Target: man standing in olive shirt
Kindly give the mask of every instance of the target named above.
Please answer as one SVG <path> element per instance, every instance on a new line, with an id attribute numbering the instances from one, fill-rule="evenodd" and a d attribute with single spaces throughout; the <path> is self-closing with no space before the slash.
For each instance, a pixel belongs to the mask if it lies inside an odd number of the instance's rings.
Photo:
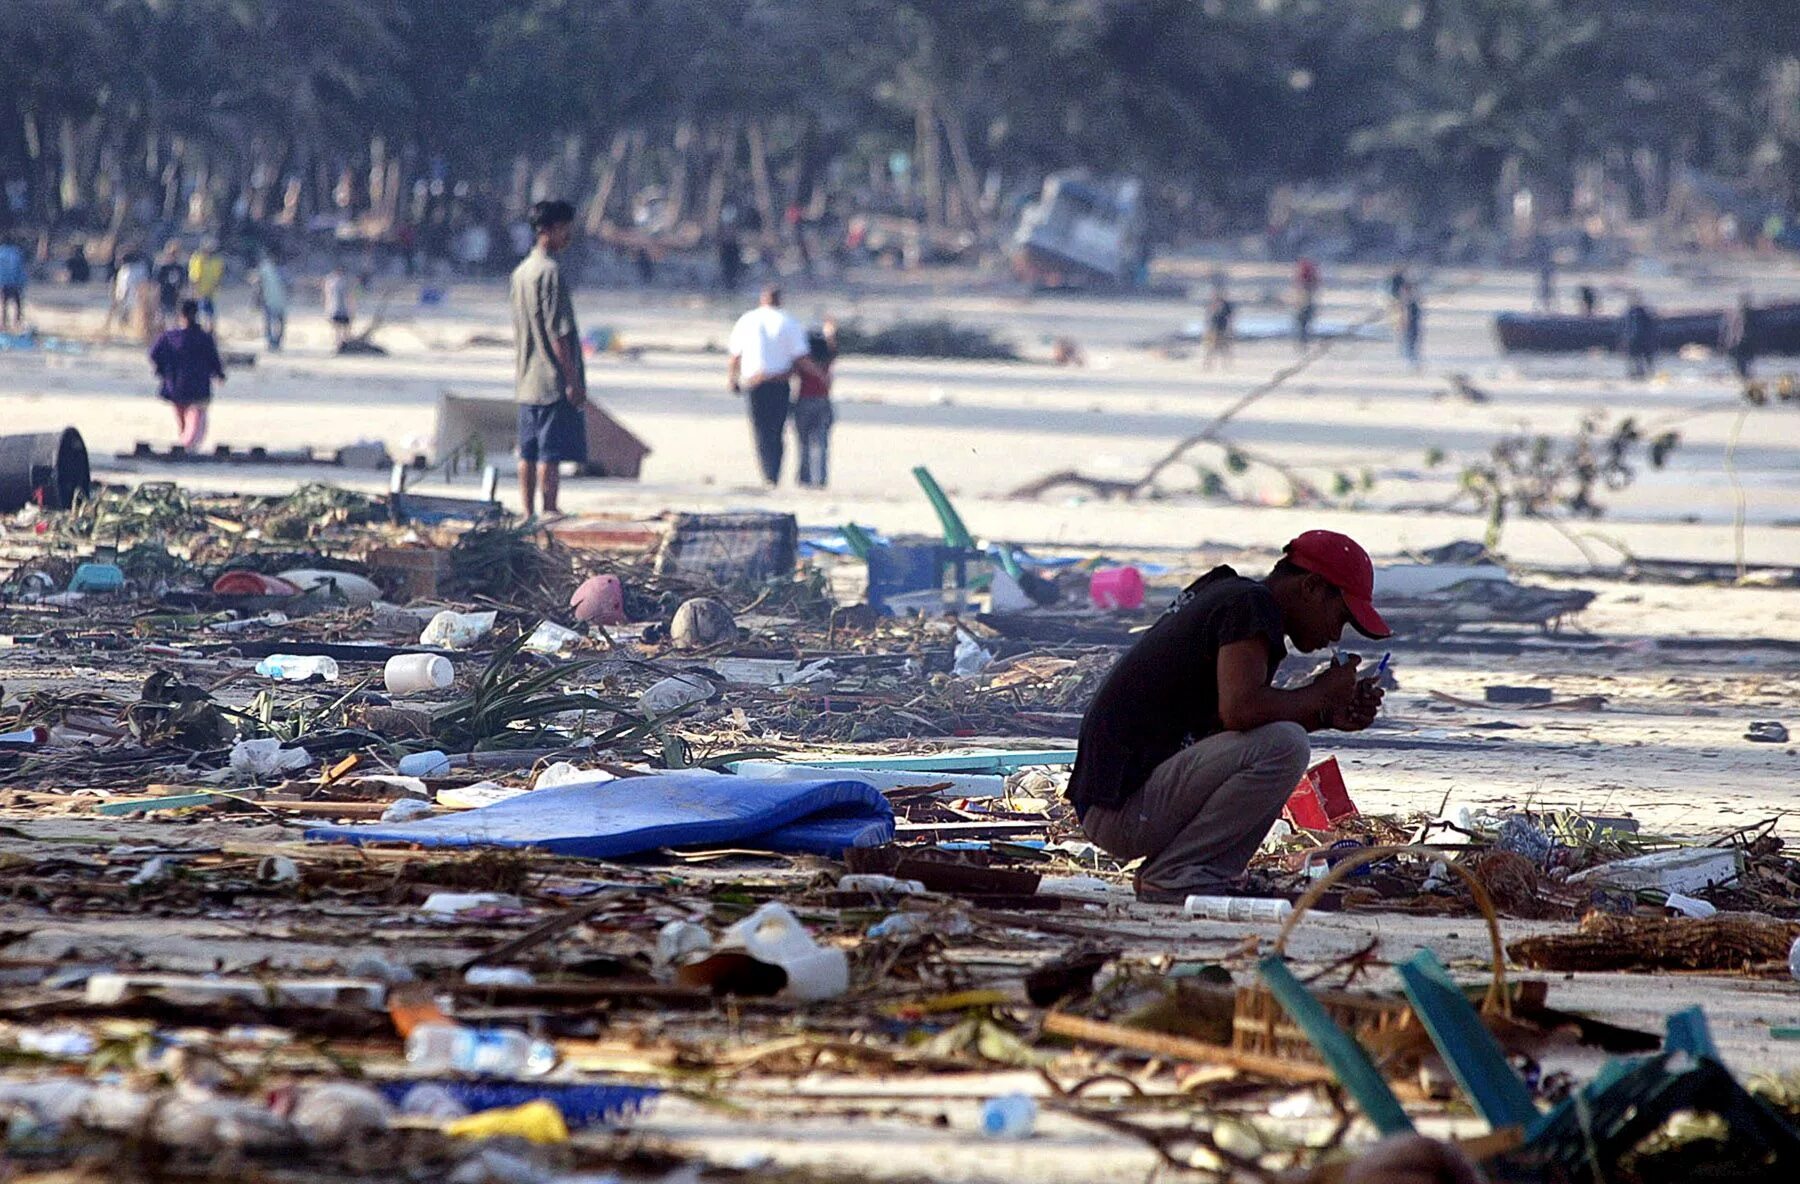
<path id="1" fill-rule="evenodd" d="M 1374 679 L 1358 681 L 1355 655 L 1295 691 L 1270 686 L 1291 638 L 1304 653 L 1335 645 L 1347 624 L 1373 639 L 1391 634 L 1372 603 L 1373 569 L 1367 553 L 1350 538 L 1330 531 L 1308 531 L 1290 542 L 1273 571 L 1262 580 L 1249 579 L 1222 565 L 1196 581 L 1114 667 L 1084 717 L 1069 794 L 1088 837 L 1119 859 L 1145 859 L 1135 885 L 1140 901 L 1179 904 L 1188 894 L 1232 891 L 1305 770 L 1310 754 L 1308 732 L 1325 728 L 1355 732 L 1372 723 L 1383 695 Z"/>
<path id="2" fill-rule="evenodd" d="M 563 201 L 538 201 L 528 215 L 536 244 L 511 274 L 511 298 L 517 358 L 516 391 L 518 414 L 519 487 L 524 513 L 532 516 L 539 488 L 546 516 L 557 515 L 561 462 L 585 462 L 587 396 L 584 365 L 569 289 L 553 256 L 567 248 L 572 238 L 573 206 Z"/>

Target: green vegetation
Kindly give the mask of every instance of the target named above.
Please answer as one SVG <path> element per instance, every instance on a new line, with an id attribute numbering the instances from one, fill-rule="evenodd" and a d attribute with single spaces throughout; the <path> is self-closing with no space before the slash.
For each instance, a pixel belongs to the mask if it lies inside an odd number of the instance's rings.
<path id="1" fill-rule="evenodd" d="M 1790 203 L 1800 181 L 1800 6 L 1784 0 L 946 0 L 9 0 L 0 7 L 0 191 L 0 221 L 108 229 L 132 222 L 248 218 L 302 225 L 321 215 L 370 227 L 516 212 L 532 194 L 559 192 L 580 201 L 587 228 L 632 225 L 632 202 L 660 193 L 659 222 L 710 231 L 727 203 L 777 224 L 790 204 L 817 211 L 832 193 L 942 226 L 991 227 L 1047 170 L 1079 164 L 1146 177 L 1162 233 L 1261 225 L 1276 187 L 1294 182 L 1388 192 L 1419 228 L 1498 223 L 1511 214 L 1511 193 L 1529 187 L 1539 212 L 1556 214 L 1585 193 L 1637 215 L 1656 215 L 1684 168 L 1748 178 L 1776 203 Z"/>

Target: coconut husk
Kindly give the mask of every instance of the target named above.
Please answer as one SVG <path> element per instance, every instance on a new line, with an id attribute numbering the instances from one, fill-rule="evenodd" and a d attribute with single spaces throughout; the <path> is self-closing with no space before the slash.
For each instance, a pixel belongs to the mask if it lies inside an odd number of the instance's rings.
<path id="1" fill-rule="evenodd" d="M 1720 916 L 1707 919 L 1628 917 L 1591 913 L 1583 919 L 1577 932 L 1528 938 L 1512 943 L 1507 950 L 1510 960 L 1528 969 L 1551 971 L 1604 971 L 1611 970 L 1740 972 L 1786 960 L 1791 945 L 1800 934 L 1800 923 L 1736 916 Z"/>

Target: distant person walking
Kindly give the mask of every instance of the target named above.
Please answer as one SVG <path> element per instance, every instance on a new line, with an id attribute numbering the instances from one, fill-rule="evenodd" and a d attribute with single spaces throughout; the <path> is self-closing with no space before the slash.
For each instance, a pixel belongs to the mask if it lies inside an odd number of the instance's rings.
<path id="1" fill-rule="evenodd" d="M 13 240 L 4 239 L 0 241 L 0 331 L 21 331 L 24 327 L 23 300 L 29 277 L 24 252 Z"/>
<path id="2" fill-rule="evenodd" d="M 156 285 L 157 307 L 161 327 L 166 330 L 176 328 L 178 309 L 188 284 L 189 267 L 180 258 L 181 247 L 177 240 L 168 240 L 152 275 Z"/>
<path id="3" fill-rule="evenodd" d="M 338 263 L 327 274 L 322 283 L 323 301 L 328 319 L 333 329 L 337 347 L 340 352 L 350 339 L 353 316 L 353 300 L 348 273 L 342 264 Z"/>
<path id="4" fill-rule="evenodd" d="M 272 256 L 265 251 L 250 278 L 256 301 L 263 314 L 265 341 L 271 352 L 280 352 L 285 334 L 289 294 L 287 280 Z"/>
<path id="5" fill-rule="evenodd" d="M 202 319 L 209 332 L 216 326 L 216 296 L 222 284 L 224 272 L 224 259 L 218 254 L 216 241 L 207 238 L 191 255 L 188 262 L 188 281 Z"/>
<path id="6" fill-rule="evenodd" d="M 1295 274 L 1296 301 L 1295 308 L 1295 332 L 1297 347 L 1303 351 L 1311 345 L 1312 328 L 1317 306 L 1317 294 L 1321 284 L 1321 276 L 1317 263 L 1309 257 L 1301 257 L 1297 262 Z"/>
<path id="7" fill-rule="evenodd" d="M 1403 285 L 1396 299 L 1397 328 L 1401 354 L 1414 372 L 1421 368 L 1422 315 L 1422 305 L 1418 287 L 1409 281 Z"/>
<path id="8" fill-rule="evenodd" d="M 69 256 L 65 262 L 65 272 L 68 282 L 72 285 L 86 285 L 92 278 L 93 265 L 87 256 L 85 243 L 77 240 L 71 247 Z"/>
<path id="9" fill-rule="evenodd" d="M 1536 303 L 1539 310 L 1547 312 L 1554 312 L 1556 307 L 1555 266 L 1553 261 L 1547 258 L 1540 264 L 1537 274 Z"/>
<path id="10" fill-rule="evenodd" d="M 1730 359 L 1740 379 L 1750 379 L 1759 345 L 1756 315 L 1750 294 L 1741 295 L 1736 305 L 1725 313 L 1721 324 L 1720 349 Z"/>
<path id="11" fill-rule="evenodd" d="M 720 284 L 727 293 L 735 293 L 741 284 L 744 267 L 742 247 L 736 231 L 728 227 L 721 232 L 718 244 Z"/>
<path id="12" fill-rule="evenodd" d="M 197 451 L 205 438 L 213 380 L 224 381 L 226 377 L 214 336 L 199 324 L 198 301 L 188 299 L 179 305 L 180 326 L 163 331 L 148 355 L 160 381 L 158 395 L 173 406 L 178 430 L 177 445 L 190 452 Z"/>
<path id="13" fill-rule="evenodd" d="M 1629 294 L 1629 303 L 1622 321 L 1621 347 L 1627 356 L 1629 377 L 1639 380 L 1649 377 L 1654 369 L 1655 353 L 1656 319 L 1637 291 Z"/>
<path id="14" fill-rule="evenodd" d="M 1235 313 L 1234 304 L 1228 297 L 1223 279 L 1215 279 L 1211 295 L 1206 306 L 1203 339 L 1202 367 L 1209 370 L 1216 364 L 1222 369 L 1228 368 L 1231 354 L 1233 321 Z"/>
<path id="15" fill-rule="evenodd" d="M 1598 307 L 1598 293 L 1593 285 L 1584 283 L 1578 287 L 1577 293 L 1581 314 L 1584 318 L 1592 318 L 1596 315 Z"/>
<path id="16" fill-rule="evenodd" d="M 736 322 L 729 338 L 728 385 L 733 393 L 748 389 L 749 415 L 762 476 L 769 489 L 778 485 L 784 450 L 783 436 L 790 410 L 790 380 L 797 363 L 808 356 L 808 341 L 803 327 L 781 309 L 782 294 L 779 287 L 771 285 L 762 290 L 758 307 L 746 313 Z"/>
<path id="17" fill-rule="evenodd" d="M 829 458 L 829 434 L 835 418 L 830 397 L 833 379 L 833 369 L 837 355 L 837 327 L 834 320 L 826 319 L 817 333 L 809 333 L 806 363 L 798 366 L 799 381 L 793 405 L 793 416 L 798 452 L 798 483 L 803 487 L 824 488 L 828 480 Z"/>
<path id="18" fill-rule="evenodd" d="M 520 499 L 526 516 L 532 516 L 539 492 L 546 517 L 559 515 L 560 463 L 587 460 L 585 410 L 588 401 L 583 356 L 570 292 L 554 256 L 567 248 L 573 236 L 574 207 L 565 201 L 541 201 L 533 205 L 528 216 L 535 243 L 512 273 L 510 287 L 517 362 L 516 375 Z"/>
<path id="19" fill-rule="evenodd" d="M 110 336 L 115 322 L 128 326 L 137 318 L 143 299 L 143 289 L 149 284 L 150 276 L 148 263 L 136 249 L 128 249 L 123 255 L 112 278 L 109 307 L 103 329 L 105 335 Z"/>

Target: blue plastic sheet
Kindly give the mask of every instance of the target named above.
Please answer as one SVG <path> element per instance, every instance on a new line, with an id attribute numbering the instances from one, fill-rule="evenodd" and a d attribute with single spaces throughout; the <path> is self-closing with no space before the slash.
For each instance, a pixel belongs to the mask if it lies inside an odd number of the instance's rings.
<path id="1" fill-rule="evenodd" d="M 537 791 L 479 809 L 407 823 L 317 827 L 306 832 L 307 839 L 355 842 L 392 842 L 451 848 L 486 846 L 539 849 L 582 858 L 618 858 L 671 846 L 732 846 L 836 857 L 849 847 L 875 846 L 893 840 L 893 810 L 881 793 L 864 781 L 824 774 L 813 780 L 777 780 L 696 772 L 679 772 L 632 778 L 574 783 Z"/>

